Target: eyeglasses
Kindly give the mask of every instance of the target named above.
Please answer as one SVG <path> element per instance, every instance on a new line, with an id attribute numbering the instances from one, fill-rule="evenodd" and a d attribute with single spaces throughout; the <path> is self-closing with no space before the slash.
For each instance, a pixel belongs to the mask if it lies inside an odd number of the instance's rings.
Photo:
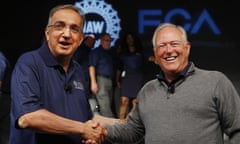
<path id="1" fill-rule="evenodd" d="M 81 33 L 82 31 L 80 27 L 74 24 L 69 26 L 68 26 L 63 22 L 58 22 L 52 25 L 48 25 L 48 27 L 52 27 L 54 30 L 58 31 L 62 31 L 66 28 L 69 28 L 72 33 Z"/>
<path id="2" fill-rule="evenodd" d="M 180 41 L 171 41 L 169 42 L 161 43 L 155 47 L 158 49 L 163 49 L 167 47 L 168 45 L 169 44 L 171 48 L 176 48 L 181 47 L 179 46 L 183 43 Z"/>

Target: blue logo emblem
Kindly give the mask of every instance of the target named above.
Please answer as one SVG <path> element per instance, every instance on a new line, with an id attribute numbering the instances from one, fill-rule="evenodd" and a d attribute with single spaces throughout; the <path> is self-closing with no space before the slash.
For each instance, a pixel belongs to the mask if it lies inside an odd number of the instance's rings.
<path id="1" fill-rule="evenodd" d="M 111 5 L 106 3 L 102 0 L 81 0 L 83 1 L 75 2 L 75 5 L 83 10 L 85 14 L 86 20 L 84 27 L 84 35 L 93 34 L 96 36 L 96 40 L 95 47 L 99 46 L 100 42 L 99 37 L 100 34 L 106 32 L 110 34 L 112 38 L 111 46 L 115 46 L 114 45 L 116 41 L 119 37 L 119 34 L 121 29 L 120 24 L 120 20 L 117 13 L 112 7 Z"/>

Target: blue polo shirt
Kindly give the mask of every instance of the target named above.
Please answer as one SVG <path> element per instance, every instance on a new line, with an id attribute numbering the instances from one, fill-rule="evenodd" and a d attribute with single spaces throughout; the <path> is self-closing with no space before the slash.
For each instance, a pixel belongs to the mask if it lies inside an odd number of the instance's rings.
<path id="1" fill-rule="evenodd" d="M 90 53 L 89 60 L 89 64 L 90 66 L 94 66 L 96 70 L 96 74 L 98 75 L 107 77 L 112 78 L 114 77 L 114 67 L 113 58 L 113 54 L 111 50 L 104 50 L 100 45 L 100 47 L 93 49 Z"/>
<path id="2" fill-rule="evenodd" d="M 54 135 L 50 134 L 38 133 L 34 131 L 26 129 L 19 129 L 14 125 L 19 117 L 27 113 L 35 111 L 41 109 L 47 109 L 47 110 L 63 117 L 78 121 L 84 122 L 92 118 L 93 116 L 87 97 L 85 93 L 84 84 L 84 76 L 82 70 L 80 66 L 77 62 L 73 61 L 71 62 L 68 73 L 65 73 L 61 65 L 58 63 L 50 52 L 46 42 L 39 49 L 23 54 L 18 60 L 15 66 L 12 76 L 11 91 L 12 95 L 11 120 L 11 125 L 10 144 L 45 144 L 49 143 L 66 144 L 77 144 L 81 143 L 81 139 L 79 136 L 69 135 Z"/>

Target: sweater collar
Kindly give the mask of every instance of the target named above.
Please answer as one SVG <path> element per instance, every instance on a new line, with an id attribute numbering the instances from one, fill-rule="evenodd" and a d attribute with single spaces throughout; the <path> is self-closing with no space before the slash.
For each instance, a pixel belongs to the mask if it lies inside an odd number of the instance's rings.
<path id="1" fill-rule="evenodd" d="M 159 74 L 156 75 L 157 79 L 161 82 L 162 81 L 169 85 L 173 84 L 180 80 L 181 79 L 185 78 L 186 76 L 193 72 L 194 72 L 194 64 L 193 62 L 189 62 L 188 64 L 183 70 L 178 77 L 177 77 L 170 83 L 169 84 L 165 78 L 164 74 L 162 70 L 160 70 Z"/>

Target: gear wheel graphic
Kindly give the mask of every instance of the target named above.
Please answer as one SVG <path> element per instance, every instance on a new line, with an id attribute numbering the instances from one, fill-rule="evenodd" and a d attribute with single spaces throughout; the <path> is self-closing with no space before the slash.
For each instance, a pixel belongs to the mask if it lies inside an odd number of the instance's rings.
<path id="1" fill-rule="evenodd" d="M 106 24 L 106 30 L 102 32 L 106 32 L 110 34 L 112 38 L 111 46 L 115 46 L 114 45 L 116 41 L 119 37 L 119 35 L 121 28 L 120 24 L 120 20 L 117 13 L 112 7 L 111 5 L 104 2 L 104 0 L 81 0 L 83 1 L 75 2 L 75 6 L 79 7 L 80 8 L 84 11 L 85 15 L 89 14 L 89 13 L 93 14 L 93 13 L 102 17 L 104 20 Z M 95 46 L 98 46 L 100 42 L 100 40 L 96 40 Z"/>

